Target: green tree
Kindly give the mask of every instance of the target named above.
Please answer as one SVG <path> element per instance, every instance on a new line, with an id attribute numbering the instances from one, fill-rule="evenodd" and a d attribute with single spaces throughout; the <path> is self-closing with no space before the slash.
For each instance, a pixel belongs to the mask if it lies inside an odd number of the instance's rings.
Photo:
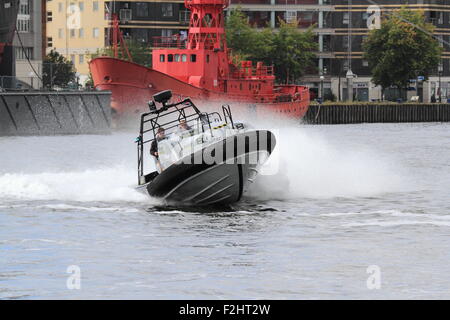
<path id="1" fill-rule="evenodd" d="M 298 30 L 298 23 L 287 23 L 281 20 L 280 21 L 280 26 L 277 33 L 274 36 L 274 46 L 271 55 L 276 74 L 278 81 L 291 81 L 295 82 L 298 79 L 305 73 L 306 69 L 314 65 L 314 60 L 316 56 L 314 52 L 317 48 L 317 43 L 314 38 L 313 27 L 311 27 L 305 31 Z"/>
<path id="2" fill-rule="evenodd" d="M 144 66 L 151 67 L 152 63 L 151 51 L 149 47 L 144 43 L 138 41 L 132 40 L 126 40 L 126 44 L 127 46 L 133 62 Z M 97 50 L 97 52 L 91 55 L 91 59 L 101 56 L 106 56 L 113 57 L 114 53 L 112 47 L 107 47 Z M 119 59 L 128 59 L 128 56 L 122 52 L 121 48 L 119 48 Z"/>
<path id="3" fill-rule="evenodd" d="M 268 27 L 258 30 L 250 25 L 246 16 L 239 8 L 231 11 L 226 23 L 227 42 L 229 47 L 233 52 L 233 63 L 238 64 L 241 60 L 262 61 L 267 65 L 274 65 L 276 78 L 279 82 L 296 81 L 304 74 L 305 70 L 313 65 L 315 56 L 314 51 L 317 47 L 312 28 L 305 31 L 299 30 L 297 23 L 286 23 L 281 20 L 279 30 Z"/>
<path id="4" fill-rule="evenodd" d="M 254 51 L 256 46 L 256 35 L 257 31 L 249 24 L 248 19 L 244 12 L 239 8 L 231 10 L 226 20 L 226 38 L 228 47 L 233 50 L 233 55 L 240 57 L 242 60 L 246 60 Z"/>
<path id="5" fill-rule="evenodd" d="M 72 62 L 67 60 L 64 56 L 60 55 L 57 51 L 51 50 L 49 54 L 45 58 L 43 64 L 43 83 L 45 87 L 52 88 L 53 86 L 66 87 L 71 82 L 76 82 L 76 76 L 73 64 Z"/>
<path id="6" fill-rule="evenodd" d="M 368 61 L 371 71 L 374 83 L 381 86 L 383 90 L 392 86 L 402 89 L 407 87 L 410 79 L 417 79 L 418 76 L 424 76 L 428 78 L 429 74 L 434 71 L 439 64 L 442 50 L 438 42 L 431 35 L 435 28 L 432 24 L 426 23 L 424 13 L 420 11 L 413 11 L 403 8 L 382 21 L 381 28 L 370 31 L 369 35 L 363 43 L 364 53 L 364 58 Z"/>

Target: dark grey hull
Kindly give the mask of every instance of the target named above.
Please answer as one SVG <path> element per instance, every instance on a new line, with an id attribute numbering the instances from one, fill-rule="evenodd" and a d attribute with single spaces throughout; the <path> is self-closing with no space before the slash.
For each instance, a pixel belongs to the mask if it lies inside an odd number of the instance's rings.
<path id="1" fill-rule="evenodd" d="M 239 134 L 225 139 L 201 150 L 178 163 L 172 165 L 147 184 L 140 186 L 141 189 L 145 188 L 150 196 L 161 198 L 170 203 L 193 205 L 204 205 L 231 204 L 240 200 L 248 185 L 252 183 L 262 162 L 266 160 L 273 150 L 276 142 L 273 134 L 269 131 L 262 130 Z M 212 163 L 195 163 L 194 161 L 200 153 L 214 155 L 222 150 L 222 155 L 219 160 Z"/>

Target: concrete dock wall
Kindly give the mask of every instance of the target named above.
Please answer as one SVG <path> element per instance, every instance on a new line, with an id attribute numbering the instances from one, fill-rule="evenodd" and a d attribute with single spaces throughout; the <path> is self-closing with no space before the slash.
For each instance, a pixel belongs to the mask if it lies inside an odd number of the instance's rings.
<path id="1" fill-rule="evenodd" d="M 343 124 L 366 123 L 391 123 L 414 122 L 446 122 L 450 121 L 450 104 L 411 104 L 363 104 L 359 105 L 355 104 L 349 105 L 311 105 L 304 119 L 307 123 L 314 124 Z"/>
<path id="2" fill-rule="evenodd" d="M 0 93 L 0 136 L 11 135 L 43 135 L 66 134 L 101 134 L 110 132 L 111 124 L 111 111 L 110 104 L 111 94 L 108 92 L 83 92 L 32 92 L 10 93 Z"/>

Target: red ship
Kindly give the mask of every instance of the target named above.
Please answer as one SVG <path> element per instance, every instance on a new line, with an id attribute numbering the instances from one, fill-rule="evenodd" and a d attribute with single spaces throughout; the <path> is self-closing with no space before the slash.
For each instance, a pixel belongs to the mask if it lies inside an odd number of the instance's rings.
<path id="1" fill-rule="evenodd" d="M 310 98 L 308 87 L 293 85 L 275 85 L 275 78 L 273 66 L 265 66 L 260 61 L 254 67 L 251 61 L 242 61 L 238 67 L 231 62 L 230 51 L 227 47 L 224 25 L 224 10 L 228 5 L 228 0 L 185 0 L 185 5 L 191 12 L 188 36 L 184 39 L 180 36 L 172 37 L 157 37 L 154 41 L 154 49 L 152 53 L 152 69 L 123 59 L 118 59 L 119 41 L 123 54 L 131 58 L 120 31 L 117 16 L 113 21 L 113 45 L 114 57 L 99 57 L 92 60 L 90 66 L 95 88 L 101 90 L 108 90 L 112 92 L 112 106 L 119 114 L 136 112 L 144 107 L 155 93 L 168 89 L 180 97 L 189 97 L 198 103 L 205 101 L 210 105 L 217 103 L 233 103 L 233 108 L 240 115 L 258 116 L 276 114 L 298 119 L 304 116 L 309 106 Z"/>

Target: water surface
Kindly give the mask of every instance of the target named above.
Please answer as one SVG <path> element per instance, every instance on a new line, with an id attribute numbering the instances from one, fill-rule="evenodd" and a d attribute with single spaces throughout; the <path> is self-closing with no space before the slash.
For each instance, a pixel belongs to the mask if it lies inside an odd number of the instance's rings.
<path id="1" fill-rule="evenodd" d="M 278 147 L 271 164 L 279 169 L 275 176 L 261 176 L 243 202 L 229 208 L 211 209 L 168 207 L 135 191 L 133 187 L 136 182 L 136 153 L 133 133 L 118 133 L 102 136 L 0 137 L 0 298 L 27 299 L 115 299 L 311 299 L 450 298 L 450 152 L 450 126 L 446 124 L 364 124 L 358 125 L 289 127 L 277 131 Z M 74 265 L 81 269 L 81 290 L 68 290 L 66 283 L 68 277 L 67 268 Z M 367 267 L 377 265 L 381 272 L 381 289 L 368 290 L 367 283 Z"/>

